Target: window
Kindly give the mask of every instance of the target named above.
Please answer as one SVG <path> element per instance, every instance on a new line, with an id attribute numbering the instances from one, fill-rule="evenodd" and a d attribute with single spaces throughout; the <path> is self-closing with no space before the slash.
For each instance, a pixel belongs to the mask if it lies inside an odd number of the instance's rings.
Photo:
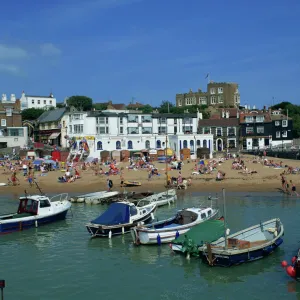
<path id="1" fill-rule="evenodd" d="M 167 132 L 167 127 L 163 126 L 159 126 L 158 129 L 158 134 L 166 134 Z"/>
<path id="2" fill-rule="evenodd" d="M 235 136 L 236 135 L 235 132 L 235 128 L 233 127 L 228 127 L 227 130 L 227 135 L 230 136 Z"/>
<path id="3" fill-rule="evenodd" d="M 166 118 L 160 118 L 160 123 L 162 124 L 166 124 Z"/>
<path id="4" fill-rule="evenodd" d="M 186 105 L 193 105 L 193 98 L 186 98 Z"/>
<path id="5" fill-rule="evenodd" d="M 245 119 L 246 122 L 251 123 L 253 122 L 253 117 L 251 116 L 246 116 Z"/>
<path id="6" fill-rule="evenodd" d="M 145 147 L 146 149 L 150 149 L 150 142 L 151 141 L 147 140 L 145 142 Z"/>
<path id="7" fill-rule="evenodd" d="M 203 129 L 203 133 L 206 134 L 210 134 L 211 132 L 210 131 L 210 127 L 204 127 Z"/>
<path id="8" fill-rule="evenodd" d="M 40 104 L 40 100 L 36 100 L 38 101 L 38 104 Z"/>
<path id="9" fill-rule="evenodd" d="M 199 140 L 197 140 L 197 146 L 201 147 L 201 141 Z"/>
<path id="10" fill-rule="evenodd" d="M 203 148 L 207 148 L 207 140 L 203 140 Z"/>
<path id="11" fill-rule="evenodd" d="M 105 134 L 106 132 L 106 127 L 96 127 L 96 133 L 99 134 Z M 75 124 L 74 127 L 76 126 Z"/>
<path id="12" fill-rule="evenodd" d="M 275 126 L 280 126 L 280 121 L 275 121 Z"/>
<path id="13" fill-rule="evenodd" d="M 75 135 L 77 132 L 78 134 L 83 133 L 83 124 L 79 124 L 81 125 L 74 125 L 74 131 Z"/>
<path id="14" fill-rule="evenodd" d="M 287 138 L 287 131 L 282 131 L 282 136 L 283 138 Z"/>
<path id="15" fill-rule="evenodd" d="M 216 91 L 215 88 L 211 88 L 210 90 L 210 94 L 215 94 Z"/>
<path id="16" fill-rule="evenodd" d="M 182 106 L 182 99 L 179 99 L 178 102 L 178 106 Z"/>
<path id="17" fill-rule="evenodd" d="M 256 118 L 256 122 L 264 122 L 264 116 L 257 116 Z"/>
<path id="18" fill-rule="evenodd" d="M 121 142 L 120 141 L 116 141 L 116 149 L 121 149 Z"/>
<path id="19" fill-rule="evenodd" d="M 199 100 L 199 104 L 202 105 L 207 105 L 207 98 L 205 97 L 200 97 Z"/>
<path id="20" fill-rule="evenodd" d="M 52 100 L 49 101 L 50 105 L 52 105 Z"/>
<path id="21" fill-rule="evenodd" d="M 72 125 L 70 125 L 69 128 L 69 133 L 72 133 Z"/>
<path id="22" fill-rule="evenodd" d="M 188 145 L 187 140 L 184 140 L 183 143 L 183 148 L 188 148 Z"/>
<path id="23" fill-rule="evenodd" d="M 162 141 L 158 140 L 156 142 L 156 148 L 161 148 L 161 142 Z"/>
<path id="24" fill-rule="evenodd" d="M 40 200 L 40 208 L 42 208 L 51 207 L 51 205 L 48 200 Z"/>
<path id="25" fill-rule="evenodd" d="M 74 120 L 78 120 L 82 119 L 82 114 L 74 114 L 73 117 Z"/>
<path id="26" fill-rule="evenodd" d="M 223 92 L 223 87 L 218 87 L 218 94 L 222 94 Z"/>
<path id="27" fill-rule="evenodd" d="M 282 120 L 282 127 L 287 127 L 288 125 L 288 121 L 286 120 Z"/>
<path id="28" fill-rule="evenodd" d="M 216 135 L 218 136 L 222 136 L 222 129 L 223 128 L 219 127 L 217 128 L 216 129 Z"/>
<path id="29" fill-rule="evenodd" d="M 152 117 L 150 116 L 142 116 L 141 120 L 142 120 L 143 123 L 151 123 L 152 121 Z"/>
<path id="30" fill-rule="evenodd" d="M 102 143 L 103 142 L 99 141 L 97 143 L 97 150 L 103 150 L 102 147 Z"/>
<path id="31" fill-rule="evenodd" d="M 138 116 L 128 115 L 128 123 L 133 123 L 138 122 Z"/>
<path id="32" fill-rule="evenodd" d="M 263 134 L 264 132 L 264 127 L 257 127 L 257 133 L 259 134 Z"/>
<path id="33" fill-rule="evenodd" d="M 139 128 L 137 127 L 128 127 L 128 134 L 139 134 Z"/>
<path id="34" fill-rule="evenodd" d="M 44 100 L 44 104 L 46 105 L 46 100 Z"/>
<path id="35" fill-rule="evenodd" d="M 22 128 L 9 128 L 8 130 L 8 134 L 6 135 L 11 136 L 24 136 L 24 129 Z"/>
<path id="36" fill-rule="evenodd" d="M 32 104 L 35 104 L 35 102 L 33 98 L 32 100 Z"/>
<path id="37" fill-rule="evenodd" d="M 191 126 L 183 126 L 182 129 L 183 133 L 188 134 L 193 132 L 193 127 Z"/>
<path id="38" fill-rule="evenodd" d="M 246 130 L 246 134 L 253 134 L 253 127 L 247 127 Z"/>
<path id="39" fill-rule="evenodd" d="M 123 124 L 123 117 L 120 117 L 120 124 Z"/>
<path id="40" fill-rule="evenodd" d="M 216 104 L 216 100 L 217 102 L 216 97 L 216 96 L 211 96 L 211 104 Z"/>
<path id="41" fill-rule="evenodd" d="M 131 140 L 129 140 L 128 143 L 128 149 L 133 149 L 133 144 Z"/>
<path id="42" fill-rule="evenodd" d="M 6 125 L 6 119 L 1 119 L 1 126 L 5 127 Z"/>
<path id="43" fill-rule="evenodd" d="M 276 138 L 280 138 L 281 136 L 280 131 L 276 131 Z"/>
<path id="44" fill-rule="evenodd" d="M 12 108 L 6 108 L 6 116 L 12 116 Z"/>
<path id="45" fill-rule="evenodd" d="M 142 130 L 142 134 L 152 134 L 152 127 L 143 127 Z"/>
<path id="46" fill-rule="evenodd" d="M 120 127 L 120 134 L 121 134 L 125 133 L 123 131 L 123 127 Z"/>
<path id="47" fill-rule="evenodd" d="M 240 103 L 240 96 L 239 95 L 235 95 L 234 97 L 235 101 L 235 103 Z"/>
<path id="48" fill-rule="evenodd" d="M 223 101 L 223 95 L 218 95 L 218 103 L 223 103 L 224 99 Z"/>

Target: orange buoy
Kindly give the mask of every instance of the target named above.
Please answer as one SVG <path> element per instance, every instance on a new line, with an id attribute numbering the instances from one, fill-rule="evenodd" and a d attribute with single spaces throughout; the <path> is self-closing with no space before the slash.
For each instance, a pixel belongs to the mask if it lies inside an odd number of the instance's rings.
<path id="1" fill-rule="evenodd" d="M 285 267 L 289 266 L 288 265 L 287 261 L 282 261 L 281 264 L 281 266 L 285 268 Z"/>
<path id="2" fill-rule="evenodd" d="M 296 277 L 296 272 L 294 267 L 292 266 L 288 266 L 286 269 L 287 274 L 291 277 L 294 278 Z"/>

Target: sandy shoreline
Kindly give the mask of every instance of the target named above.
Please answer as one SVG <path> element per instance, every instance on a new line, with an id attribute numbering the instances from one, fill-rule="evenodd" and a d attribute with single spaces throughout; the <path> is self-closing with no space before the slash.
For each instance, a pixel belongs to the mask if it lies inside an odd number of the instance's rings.
<path id="1" fill-rule="evenodd" d="M 231 169 L 232 163 L 232 159 L 219 164 L 218 168 L 226 173 L 226 179 L 220 182 L 215 181 L 216 172 L 210 175 L 191 175 L 193 171 L 195 163 L 185 163 L 181 172 L 183 177 L 192 177 L 192 186 L 188 187 L 187 192 L 199 192 L 220 193 L 221 189 L 225 188 L 227 192 L 280 192 L 281 185 L 280 174 L 284 169 L 279 170 L 277 169 L 266 167 L 259 163 L 253 163 L 253 156 L 244 157 L 245 164 L 250 170 L 258 172 L 255 174 L 240 174 L 241 171 Z M 35 175 L 42 190 L 46 193 L 60 193 L 81 194 L 106 190 L 106 182 L 107 176 L 103 175 L 95 176 L 93 170 L 89 169 L 85 171 L 80 171 L 82 177 L 73 183 L 61 183 L 57 182 L 57 178 L 63 174 L 61 171 L 54 171 L 50 172 L 45 176 L 40 176 L 38 172 Z M 127 191 L 145 192 L 146 191 L 160 192 L 165 190 L 165 164 L 156 163 L 156 166 L 162 176 L 157 176 L 148 182 L 147 170 L 141 170 L 135 171 L 127 169 L 128 163 L 122 163 L 117 166 L 119 167 L 123 166 L 125 170 L 124 175 L 125 180 L 136 180 L 142 183 L 142 187 L 136 187 L 126 188 Z M 30 194 L 38 193 L 37 187 L 30 187 L 21 171 L 17 176 L 20 181 L 20 185 L 14 187 L 10 186 L 0 187 L 0 192 L 7 195 L 11 194 L 18 195 L 24 194 L 25 188 Z M 114 183 L 113 190 L 124 191 L 120 186 L 120 175 L 110 176 Z M 289 165 L 295 167 L 300 166 L 300 162 L 294 160 L 282 159 L 275 162 L 283 161 L 283 165 Z M 287 175 L 288 181 L 293 180 L 300 191 L 300 175 Z M 0 182 L 6 182 L 10 176 L 6 171 L 3 175 L 4 168 L 0 169 Z M 177 178 L 179 171 L 175 170 L 171 170 L 170 175 Z M 104 167 L 105 170 L 109 168 Z"/>

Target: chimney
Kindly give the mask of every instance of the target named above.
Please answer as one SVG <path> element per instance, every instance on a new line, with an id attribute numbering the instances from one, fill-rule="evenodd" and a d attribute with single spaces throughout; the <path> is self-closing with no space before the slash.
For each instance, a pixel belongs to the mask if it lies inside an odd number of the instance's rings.
<path id="1" fill-rule="evenodd" d="M 222 118 L 225 118 L 225 112 L 223 108 L 222 111 Z"/>
<path id="2" fill-rule="evenodd" d="M 2 94 L 2 102 L 6 102 L 7 101 L 7 97 L 6 94 Z"/>
<path id="3" fill-rule="evenodd" d="M 15 94 L 11 94 L 10 101 L 11 102 L 15 103 L 16 102 L 16 98 Z"/>
<path id="4" fill-rule="evenodd" d="M 227 109 L 226 114 L 226 118 L 229 118 L 229 111 Z"/>

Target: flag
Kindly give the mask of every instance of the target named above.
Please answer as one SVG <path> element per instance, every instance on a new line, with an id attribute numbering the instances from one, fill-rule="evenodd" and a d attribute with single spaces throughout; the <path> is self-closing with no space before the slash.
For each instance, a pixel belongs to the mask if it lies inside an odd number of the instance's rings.
<path id="1" fill-rule="evenodd" d="M 206 80 L 209 76 L 209 73 L 208 72 L 205 78 Z"/>

